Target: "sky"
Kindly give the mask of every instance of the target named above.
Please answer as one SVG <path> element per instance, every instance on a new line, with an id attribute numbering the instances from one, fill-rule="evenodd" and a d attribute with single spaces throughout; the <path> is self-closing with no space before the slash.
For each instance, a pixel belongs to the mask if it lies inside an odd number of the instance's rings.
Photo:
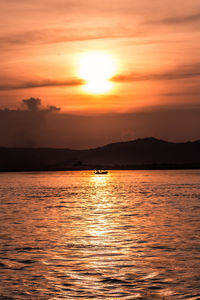
<path id="1" fill-rule="evenodd" d="M 65 147 L 81 149 L 99 146 L 111 142 L 151 136 L 172 141 L 184 141 L 200 139 L 200 19 L 200 0 L 142 0 L 138 1 L 130 0 L 33 0 L 8 0 L 0 2 L 0 146 L 19 147 Z M 90 57 L 95 53 L 104 53 L 114 64 L 114 70 L 108 79 L 111 89 L 98 93 L 87 89 L 87 79 L 80 70 L 84 55 Z M 95 61 L 91 63 L 96 73 L 100 73 L 101 66 Z M 84 66 L 86 74 L 91 67 L 88 62 L 88 68 Z M 109 66 L 105 66 L 105 70 L 109 73 Z"/>

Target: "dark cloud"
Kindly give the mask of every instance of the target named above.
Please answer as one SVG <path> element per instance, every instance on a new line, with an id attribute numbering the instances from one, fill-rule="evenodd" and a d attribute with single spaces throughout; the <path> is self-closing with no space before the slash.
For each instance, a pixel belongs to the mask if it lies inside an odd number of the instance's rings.
<path id="1" fill-rule="evenodd" d="M 52 105 L 47 107 L 48 108 L 43 108 L 41 105 L 41 99 L 32 97 L 31 97 L 27 99 L 23 99 L 22 102 L 23 105 L 24 103 L 29 112 L 44 112 L 42 113 L 49 112 L 56 112 L 60 111 L 60 108 Z"/>
<path id="2" fill-rule="evenodd" d="M 32 98 L 22 100 L 23 103 L 25 104 L 28 109 L 28 110 L 33 111 L 38 111 L 41 104 L 41 100 L 37 98 L 34 98 L 30 97 Z"/>
<path id="3" fill-rule="evenodd" d="M 24 99 L 23 98 L 22 103 L 25 104 L 25 105 L 28 110 L 28 111 L 35 112 L 39 112 L 37 111 L 44 112 L 57 112 L 61 110 L 60 108 L 52 105 L 47 107 L 48 108 L 41 108 L 41 100 L 39 98 L 35 98 L 31 97 L 32 98 Z"/>
<path id="4" fill-rule="evenodd" d="M 126 74 L 118 75 L 113 77 L 112 80 L 117 82 L 136 81 L 150 81 L 171 80 L 175 80 L 191 78 L 199 77 L 200 75 L 200 63 L 195 64 L 180 66 L 173 70 L 160 73 L 143 74 L 135 73 Z"/>
<path id="5" fill-rule="evenodd" d="M 61 110 L 59 107 L 53 106 L 52 105 L 48 107 L 47 111 L 50 112 L 57 112 Z"/>
<path id="6" fill-rule="evenodd" d="M 62 87 L 72 86 L 76 86 L 83 85 L 85 82 L 83 80 L 79 79 L 71 79 L 63 81 L 53 80 L 46 80 L 34 81 L 18 83 L 10 84 L 0 84 L 0 91 L 11 90 L 28 89 L 32 88 L 51 87 L 59 87 L 64 86 Z"/>
<path id="7" fill-rule="evenodd" d="M 44 146 L 43 141 L 44 140 L 46 141 L 46 145 L 48 145 L 47 140 L 50 136 L 50 133 L 48 133 L 48 138 L 46 135 L 48 131 L 47 126 L 51 116 L 55 115 L 61 109 L 55 106 L 43 107 L 40 99 L 31 97 L 32 98 L 22 100 L 21 104 L 22 104 L 23 109 L 13 110 L 8 109 L 4 109 L 0 110 L 0 146 L 19 147 L 37 147 Z"/>

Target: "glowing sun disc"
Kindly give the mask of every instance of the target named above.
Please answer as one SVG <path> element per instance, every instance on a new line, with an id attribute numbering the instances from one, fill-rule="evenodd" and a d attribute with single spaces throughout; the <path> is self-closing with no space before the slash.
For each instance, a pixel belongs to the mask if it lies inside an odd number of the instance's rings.
<path id="1" fill-rule="evenodd" d="M 84 90 L 89 93 L 96 94 L 104 94 L 108 92 L 112 89 L 113 85 L 111 82 L 107 81 L 97 81 L 99 82 L 93 81 L 95 82 L 91 81 L 87 81 L 89 82 L 84 86 Z"/>
<path id="2" fill-rule="evenodd" d="M 106 53 L 100 52 L 89 52 L 84 54 L 80 57 L 80 61 L 79 76 L 86 81 L 86 85 L 84 86 L 84 90 L 87 92 L 95 94 L 103 94 L 109 92 L 109 90 L 111 90 L 113 85 L 109 80 L 116 72 L 116 68 L 114 60 L 112 56 Z"/>

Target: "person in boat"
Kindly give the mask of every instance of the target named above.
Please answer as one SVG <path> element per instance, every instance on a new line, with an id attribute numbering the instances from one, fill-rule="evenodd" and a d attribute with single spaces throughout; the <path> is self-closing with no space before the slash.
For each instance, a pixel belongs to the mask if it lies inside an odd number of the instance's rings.
<path id="1" fill-rule="evenodd" d="M 95 174 L 107 174 L 108 172 L 109 171 L 101 170 L 97 170 L 96 169 Z"/>

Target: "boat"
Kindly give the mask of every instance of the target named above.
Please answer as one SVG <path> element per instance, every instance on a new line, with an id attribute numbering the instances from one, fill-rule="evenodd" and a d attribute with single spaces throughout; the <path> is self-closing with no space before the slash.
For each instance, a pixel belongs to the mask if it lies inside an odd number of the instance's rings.
<path id="1" fill-rule="evenodd" d="M 105 170 L 96 170 L 95 173 L 96 175 L 100 175 L 107 174 L 109 172 Z"/>

